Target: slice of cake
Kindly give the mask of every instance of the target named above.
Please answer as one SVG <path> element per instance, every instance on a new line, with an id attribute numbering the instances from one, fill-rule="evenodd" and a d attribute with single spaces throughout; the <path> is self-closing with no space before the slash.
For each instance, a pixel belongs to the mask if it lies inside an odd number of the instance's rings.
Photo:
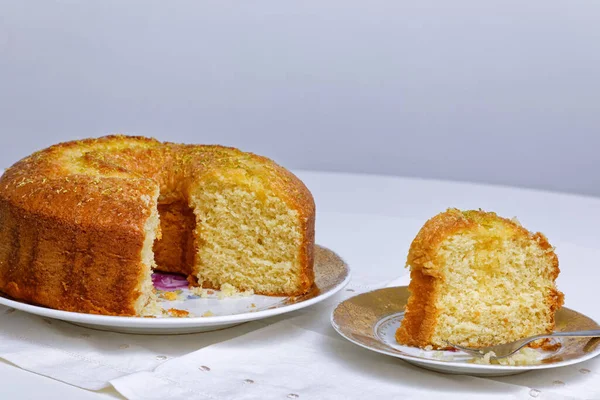
<path id="1" fill-rule="evenodd" d="M 509 342 L 525 337 L 553 331 L 555 311 L 563 305 L 563 294 L 556 289 L 555 281 L 559 273 L 558 260 L 553 248 L 542 233 L 530 233 L 516 221 L 502 218 L 491 212 L 449 209 L 426 222 L 412 243 L 408 254 L 407 263 L 411 270 L 410 295 L 403 321 L 396 333 L 396 340 L 401 344 L 424 348 L 430 346 L 435 349 L 448 348 L 447 342 L 470 347 L 482 347 Z"/>

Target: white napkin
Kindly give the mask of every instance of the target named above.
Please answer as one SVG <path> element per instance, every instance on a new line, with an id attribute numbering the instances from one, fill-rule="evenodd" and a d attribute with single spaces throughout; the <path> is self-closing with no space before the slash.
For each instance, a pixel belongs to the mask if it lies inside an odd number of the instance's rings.
<path id="1" fill-rule="evenodd" d="M 528 386 L 543 393 L 551 393 L 557 396 L 562 394 L 565 398 L 590 399 L 600 399 L 600 356 L 590 360 L 570 366 L 529 372 L 522 374 L 503 377 L 498 377 L 490 378 L 496 381 L 517 385 Z"/>
<path id="2" fill-rule="evenodd" d="M 137 373 L 110 381 L 121 394 L 130 399 L 184 400 L 192 399 L 284 399 L 288 398 L 313 399 L 416 398 L 437 397 L 464 399 L 478 399 L 485 395 L 491 398 L 528 398 L 529 388 L 464 376 L 455 376 L 430 373 L 404 363 L 396 359 L 362 349 L 346 341 L 332 338 L 304 329 L 285 321 L 278 323 L 237 338 L 211 346 L 163 364 L 151 372 L 147 371 Z"/>
<path id="3" fill-rule="evenodd" d="M 98 390 L 108 386 L 110 380 L 140 371 L 151 371 L 166 360 L 175 358 L 211 344 L 243 334 L 264 326 L 261 322 L 248 323 L 230 329 L 196 334 L 172 336 L 136 335 L 114 333 L 88 329 L 57 320 L 43 318 L 0 306 L 0 357 L 24 369 L 68 383 L 85 389 Z"/>
<path id="4" fill-rule="evenodd" d="M 547 399 L 600 398 L 600 358 L 570 367 L 491 379 L 439 374 L 414 367 L 400 360 L 365 350 L 342 339 L 332 328 L 330 322 L 331 311 L 341 300 L 378 287 L 408 285 L 409 277 L 405 274 L 400 278 L 377 285 L 350 285 L 335 296 L 310 308 L 220 331 L 178 336 L 131 335 L 91 330 L 60 321 L 45 319 L 0 306 L 0 356 L 24 369 L 87 389 L 96 390 L 112 385 L 125 396 L 132 399 L 240 399 L 295 398 L 339 398 L 349 399 L 379 396 L 417 398 L 437 397 L 460 398 L 478 398 L 483 395 L 493 398 Z"/>
<path id="5" fill-rule="evenodd" d="M 26 370 L 58 380 L 84 389 L 97 390 L 110 386 L 111 380 L 140 371 L 151 371 L 166 361 L 195 351 L 209 345 L 233 338 L 281 320 L 295 320 L 298 325 L 307 324 L 307 328 L 322 331 L 331 336 L 337 335 L 329 326 L 329 313 L 333 306 L 348 297 L 360 292 L 371 290 L 379 285 L 351 284 L 337 295 L 312 307 L 307 311 L 303 310 L 241 325 L 236 327 L 217 331 L 183 335 L 137 335 L 114 333 L 89 329 L 58 320 L 43 318 L 0 305 L 0 357 Z"/>
<path id="6" fill-rule="evenodd" d="M 397 359 L 367 351 L 345 341 L 334 331 L 329 322 L 331 311 L 339 301 L 365 290 L 352 285 L 347 289 L 328 301 L 286 317 L 279 316 L 280 322 L 231 340 L 216 344 L 163 364 L 151 372 L 146 371 L 113 380 L 111 384 L 127 398 L 173 400 L 194 398 L 203 399 L 265 399 L 269 398 L 332 399 L 355 399 L 384 397 L 423 398 L 438 398 L 442 396 L 452 399 L 486 398 L 553 399 L 600 398 L 600 382 L 595 374 L 600 370 L 600 360 L 592 360 L 575 366 L 493 379 L 454 375 L 445 375 L 420 369 Z M 409 275 L 404 275 L 381 286 L 400 286 L 409 284 Z"/>

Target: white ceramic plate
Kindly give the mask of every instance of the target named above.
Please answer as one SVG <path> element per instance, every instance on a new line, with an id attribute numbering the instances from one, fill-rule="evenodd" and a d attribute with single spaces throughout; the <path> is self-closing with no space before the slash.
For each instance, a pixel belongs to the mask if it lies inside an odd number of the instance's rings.
<path id="1" fill-rule="evenodd" d="M 538 350 L 539 359 L 538 363 L 529 365 L 490 365 L 474 364 L 472 356 L 460 351 L 425 351 L 421 349 L 398 344 L 395 339 L 395 333 L 404 315 L 404 308 L 409 296 L 407 286 L 380 289 L 355 296 L 340 303 L 332 313 L 331 321 L 334 328 L 343 337 L 356 344 L 367 349 L 399 358 L 423 368 L 447 373 L 483 376 L 495 376 L 510 375 L 532 370 L 562 367 L 587 360 L 600 354 L 600 340 L 584 338 L 561 338 L 561 347 L 555 351 L 546 351 Z M 600 327 L 595 321 L 573 310 L 563 308 L 556 313 L 556 331 L 567 331 L 591 329 L 599 329 Z"/>
<path id="2" fill-rule="evenodd" d="M 338 292 L 347 285 L 350 279 L 350 272 L 348 266 L 336 253 L 316 245 L 314 266 L 315 276 L 315 285 L 309 293 L 296 297 L 279 297 L 254 295 L 245 297 L 231 297 L 219 298 L 219 292 L 215 291 L 205 298 L 195 295 L 188 289 L 184 278 L 159 276 L 160 285 L 155 284 L 163 293 L 169 290 L 176 291 L 177 300 L 161 300 L 161 308 L 183 310 L 190 313 L 188 317 L 171 317 L 151 318 L 108 316 L 61 311 L 24 303 L 0 296 L 0 304 L 33 314 L 65 321 L 95 329 L 126 333 L 147 334 L 184 334 L 221 329 L 249 321 L 261 319 L 301 309 L 324 300 Z"/>

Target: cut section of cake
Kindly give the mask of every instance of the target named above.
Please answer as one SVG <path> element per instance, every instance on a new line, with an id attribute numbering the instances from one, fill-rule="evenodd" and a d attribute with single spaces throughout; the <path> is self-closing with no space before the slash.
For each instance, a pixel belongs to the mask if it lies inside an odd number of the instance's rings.
<path id="1" fill-rule="evenodd" d="M 516 221 L 503 218 L 491 212 L 450 209 L 427 221 L 411 244 L 406 265 L 411 268 L 410 295 L 403 320 L 396 333 L 396 340 L 401 344 L 418 347 L 440 349 L 449 347 L 448 343 L 471 347 L 484 347 L 513 341 L 521 338 L 553 331 L 555 311 L 563 305 L 563 295 L 554 284 L 559 273 L 558 260 L 553 248 L 543 234 L 529 232 Z"/>

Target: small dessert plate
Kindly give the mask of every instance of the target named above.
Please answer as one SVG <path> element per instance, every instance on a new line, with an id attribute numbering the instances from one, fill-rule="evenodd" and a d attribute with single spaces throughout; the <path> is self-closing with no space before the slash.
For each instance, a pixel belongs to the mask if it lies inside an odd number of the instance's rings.
<path id="1" fill-rule="evenodd" d="M 342 302 L 334 310 L 331 317 L 332 326 L 341 336 L 366 349 L 396 357 L 423 368 L 446 373 L 480 376 L 496 376 L 511 375 L 533 370 L 553 368 L 575 364 L 593 358 L 600 353 L 600 340 L 596 338 L 559 338 L 562 347 L 555 351 L 536 350 L 538 360 L 526 365 L 477 364 L 472 356 L 460 351 L 427 351 L 417 348 L 398 344 L 395 339 L 395 332 L 404 317 L 404 308 L 409 296 L 408 288 L 404 286 L 385 288 L 357 295 Z M 600 327 L 595 321 L 573 310 L 564 307 L 556 313 L 556 331 L 562 331 L 596 329 Z"/>
<path id="2" fill-rule="evenodd" d="M 309 292 L 301 296 L 293 297 L 279 297 L 254 295 L 225 297 L 218 291 L 206 290 L 200 295 L 189 289 L 187 281 L 183 277 L 157 273 L 153 274 L 153 281 L 159 296 L 159 307 L 168 312 L 161 313 L 154 318 L 97 315 L 56 310 L 24 303 L 0 296 L 0 304 L 33 314 L 65 321 L 78 325 L 96 329 L 124 333 L 147 334 L 182 334 L 216 330 L 297 310 L 325 300 L 344 288 L 350 280 L 350 271 L 346 263 L 335 252 L 320 246 L 315 246 L 315 260 L 314 264 L 315 284 Z"/>

